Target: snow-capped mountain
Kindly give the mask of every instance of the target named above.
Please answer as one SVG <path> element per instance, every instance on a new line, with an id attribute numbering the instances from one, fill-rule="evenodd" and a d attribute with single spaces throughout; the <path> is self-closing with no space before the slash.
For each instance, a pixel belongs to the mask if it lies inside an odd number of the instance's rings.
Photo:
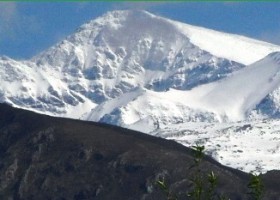
<path id="1" fill-rule="evenodd" d="M 7 57 L 0 57 L 0 101 L 9 103 L 14 106 L 46 114 L 109 123 L 160 136 L 163 131 L 163 127 L 171 127 L 188 122 L 206 123 L 211 124 L 232 123 L 242 120 L 278 119 L 280 115 L 280 89 L 279 85 L 280 77 L 278 72 L 280 68 L 280 47 L 275 45 L 237 35 L 219 32 L 189 25 L 156 16 L 145 11 L 112 11 L 83 25 L 74 33 L 57 44 L 29 60 L 17 61 Z"/>

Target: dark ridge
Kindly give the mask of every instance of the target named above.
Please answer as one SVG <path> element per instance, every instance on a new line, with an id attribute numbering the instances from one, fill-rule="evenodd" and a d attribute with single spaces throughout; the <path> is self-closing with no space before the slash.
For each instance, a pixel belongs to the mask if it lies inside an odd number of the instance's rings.
<path id="1" fill-rule="evenodd" d="M 173 191 L 178 195 L 179 199 L 186 199 L 185 194 L 192 189 L 192 179 L 196 169 L 190 168 L 193 164 L 193 151 L 175 142 L 155 137 L 145 134 L 109 125 L 91 122 L 60 118 L 56 118 L 11 107 L 5 104 L 0 104 L 0 199 L 29 200 L 45 199 L 64 200 L 98 199 L 103 200 L 143 199 L 152 200 L 166 199 L 163 193 L 155 184 L 157 180 L 165 178 Z M 223 166 L 212 159 L 206 156 L 201 166 L 203 172 L 213 171 L 219 178 L 217 193 L 226 194 L 231 200 L 248 199 L 247 190 L 247 185 L 249 178 L 248 174 Z M 264 200 L 280 199 L 279 180 L 279 171 L 272 171 L 263 176 L 266 187 Z"/>

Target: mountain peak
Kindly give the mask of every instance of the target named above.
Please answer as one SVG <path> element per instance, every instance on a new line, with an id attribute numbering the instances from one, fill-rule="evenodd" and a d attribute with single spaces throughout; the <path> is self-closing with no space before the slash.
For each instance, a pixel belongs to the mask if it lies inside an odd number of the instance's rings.
<path id="1" fill-rule="evenodd" d="M 144 10 L 115 10 L 113 11 L 109 11 L 104 14 L 101 16 L 95 19 L 91 20 L 87 23 L 83 25 L 79 28 L 79 30 L 88 29 L 93 29 L 97 27 L 95 26 L 102 25 L 109 25 L 113 26 L 119 24 L 120 24 L 129 19 L 130 20 L 134 20 L 139 21 L 140 18 L 145 18 L 154 17 L 156 16 Z"/>
<path id="2" fill-rule="evenodd" d="M 155 17 L 157 16 L 145 10 L 137 9 L 132 9 L 130 10 L 117 10 L 109 11 L 102 15 L 101 17 L 97 18 L 97 19 L 101 18 L 105 19 L 114 18 L 121 18 L 129 16 L 130 17 L 134 17 L 138 19 L 140 18 L 138 17 Z"/>
<path id="3" fill-rule="evenodd" d="M 62 47 L 68 49 L 72 46 L 83 46 L 82 49 L 91 49 L 84 46 L 95 45 L 103 46 L 110 45 L 115 47 L 118 46 L 123 46 L 127 45 L 134 40 L 141 40 L 145 39 L 150 42 L 153 38 L 157 38 L 158 40 L 175 42 L 175 38 L 182 38 L 189 43 L 217 57 L 223 58 L 243 64 L 248 65 L 253 63 L 269 54 L 269 53 L 280 50 L 279 46 L 238 35 L 220 32 L 201 27 L 190 25 L 154 15 L 144 10 L 117 10 L 113 11 L 110 11 L 99 17 L 90 21 L 78 28 L 76 32 L 68 37 L 55 47 L 71 42 L 66 46 Z"/>

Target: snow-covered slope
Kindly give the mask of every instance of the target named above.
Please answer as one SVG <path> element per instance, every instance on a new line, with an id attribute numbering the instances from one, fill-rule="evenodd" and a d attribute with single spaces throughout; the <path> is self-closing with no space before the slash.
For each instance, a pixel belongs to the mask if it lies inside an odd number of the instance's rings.
<path id="1" fill-rule="evenodd" d="M 195 109 L 190 106 L 187 99 L 190 97 L 191 92 L 174 90 L 163 92 L 157 92 L 151 91 L 141 88 L 140 88 L 132 92 L 127 93 L 117 98 L 105 102 L 99 105 L 90 112 L 82 117 L 84 120 L 105 122 L 138 130 L 143 132 L 143 128 L 139 124 L 145 124 L 145 132 L 150 132 L 158 128 L 164 124 L 176 124 L 188 121 L 197 122 L 203 121 L 206 122 L 211 122 L 215 121 L 218 122 L 218 118 L 212 113 L 202 109 Z"/>
<path id="2" fill-rule="evenodd" d="M 280 52 L 270 54 L 263 59 L 235 73 L 231 76 L 211 85 L 211 90 L 206 94 L 201 103 L 207 108 L 210 108 L 213 112 L 218 113 L 225 116 L 233 121 L 243 120 L 247 117 L 246 115 L 252 110 L 270 93 L 280 86 Z"/>
<path id="3" fill-rule="evenodd" d="M 196 144 L 204 145 L 206 149 L 206 153 L 214 158 L 222 164 L 247 172 L 262 173 L 275 169 L 280 170 L 280 136 L 279 138 L 280 130 L 280 120 L 255 120 L 253 121 L 246 121 L 227 123 L 216 123 L 194 122 L 182 123 L 173 125 L 163 126 L 150 134 L 168 139 L 174 140 L 186 146 L 190 147 Z"/>
<path id="4" fill-rule="evenodd" d="M 216 124 L 221 122 L 234 123 L 240 120 L 280 119 L 280 100 L 279 73 L 280 65 L 279 46 L 236 35 L 214 31 L 204 28 L 192 26 L 153 15 L 145 11 L 112 11 L 83 25 L 74 33 L 59 43 L 26 61 L 16 61 L 7 57 L 0 57 L 0 102 L 6 102 L 14 106 L 46 114 L 109 123 L 134 129 L 150 134 L 163 133 L 162 128 L 177 126 L 186 122 Z"/>
<path id="5" fill-rule="evenodd" d="M 253 39 L 243 36 L 233 34 L 223 33 L 214 30 L 210 30 L 202 27 L 198 27 L 176 22 L 175 25 L 180 31 L 188 37 L 193 44 L 207 51 L 216 56 L 221 57 L 241 63 L 247 65 L 251 64 L 257 61 L 261 58 L 264 57 L 270 53 L 276 51 L 280 51 L 279 46 L 275 45 L 265 42 Z"/>
<path id="6" fill-rule="evenodd" d="M 266 42 L 250 38 L 240 35 L 221 32 L 201 27 L 191 25 L 168 19 L 154 15 L 145 11 L 140 11 L 154 19 L 160 20 L 171 24 L 181 33 L 189 39 L 191 43 L 200 48 L 212 54 L 213 55 L 247 65 L 251 64 L 257 61 L 271 53 L 276 51 L 280 51 L 280 46 L 276 45 Z"/>
<path id="7" fill-rule="evenodd" d="M 42 69 L 30 61 L 18 62 L 6 57 L 0 58 L 0 98 L 1 102 L 6 102 L 17 107 L 19 107 L 50 115 L 69 116 L 74 118 L 78 118 L 87 110 L 97 105 L 96 104 L 78 93 L 70 89 L 70 85 L 64 80 L 66 78 L 61 74 L 56 72 L 48 68 Z"/>
<path id="8" fill-rule="evenodd" d="M 263 59 L 238 71 L 223 79 L 215 82 L 196 87 L 187 91 L 171 89 L 164 92 L 156 92 L 152 91 L 127 93 L 120 98 L 105 102 L 89 113 L 84 119 L 88 120 L 108 122 L 124 126 L 129 125 L 131 128 L 133 124 L 149 117 L 154 123 L 167 124 L 172 124 L 180 122 L 193 121 L 207 122 L 224 121 L 239 121 L 247 119 L 252 116 L 251 112 L 264 98 L 277 89 L 280 85 L 280 52 L 270 54 Z M 115 119 L 112 122 L 111 118 Z"/>

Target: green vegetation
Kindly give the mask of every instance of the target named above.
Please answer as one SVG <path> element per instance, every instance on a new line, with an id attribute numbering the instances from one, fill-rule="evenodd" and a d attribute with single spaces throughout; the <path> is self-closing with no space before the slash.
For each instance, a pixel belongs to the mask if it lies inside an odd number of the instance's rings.
<path id="1" fill-rule="evenodd" d="M 200 165 L 203 159 L 205 147 L 197 145 L 192 147 L 194 151 L 194 164 L 188 169 L 195 168 L 195 172 L 193 177 L 191 180 L 193 187 L 192 191 L 187 192 L 186 199 L 197 200 L 230 200 L 226 196 L 216 193 L 217 186 L 218 182 L 218 178 L 213 171 L 206 174 L 202 172 Z M 263 195 L 264 190 L 264 186 L 261 179 L 260 175 L 250 174 L 251 176 L 250 180 L 247 186 L 249 190 L 248 196 L 250 200 L 261 200 Z M 169 187 L 164 179 L 156 182 L 156 183 L 165 194 L 167 199 L 168 200 L 177 200 L 176 195 L 171 192 Z"/>
<path id="2" fill-rule="evenodd" d="M 177 200 L 177 198 L 174 194 L 174 197 L 170 190 L 168 186 L 167 185 L 167 184 L 164 179 L 161 181 L 160 180 L 158 181 L 157 182 L 158 185 L 165 194 L 167 198 L 167 200 Z"/>
<path id="3" fill-rule="evenodd" d="M 248 188 L 250 189 L 249 195 L 250 195 L 252 200 L 261 200 L 263 194 L 264 188 L 264 186 L 261 180 L 260 175 L 251 174 L 251 176 L 250 180 L 248 184 Z"/>
<path id="4" fill-rule="evenodd" d="M 193 146 L 194 152 L 194 166 L 191 166 L 191 168 L 194 167 L 196 168 L 196 173 L 194 174 L 194 178 L 191 180 L 194 186 L 194 187 L 193 191 L 189 192 L 188 195 L 188 196 L 193 198 L 195 200 L 201 200 L 202 195 L 203 191 L 203 180 L 202 173 L 200 167 L 200 165 L 204 156 L 203 150 L 204 152 L 205 148 L 204 146 L 195 145 L 197 146 Z"/>
<path id="5" fill-rule="evenodd" d="M 210 200 L 221 199 L 220 195 L 216 194 L 215 190 L 216 190 L 217 185 L 218 181 L 218 177 L 215 175 L 213 171 L 212 171 L 205 175 L 202 171 L 200 165 L 202 161 L 203 160 L 205 147 L 204 146 L 200 146 L 197 144 L 198 145 L 192 147 L 194 150 L 194 164 L 195 165 L 190 168 L 195 167 L 196 171 L 192 180 L 194 187 L 192 191 L 188 193 L 188 197 L 189 197 L 194 200 Z"/>
<path id="6" fill-rule="evenodd" d="M 208 179 L 209 187 L 207 193 L 207 199 L 212 200 L 214 200 L 214 192 L 217 185 L 217 180 L 218 180 L 216 175 L 215 175 L 213 171 L 210 171 L 212 172 L 208 174 Z"/>

